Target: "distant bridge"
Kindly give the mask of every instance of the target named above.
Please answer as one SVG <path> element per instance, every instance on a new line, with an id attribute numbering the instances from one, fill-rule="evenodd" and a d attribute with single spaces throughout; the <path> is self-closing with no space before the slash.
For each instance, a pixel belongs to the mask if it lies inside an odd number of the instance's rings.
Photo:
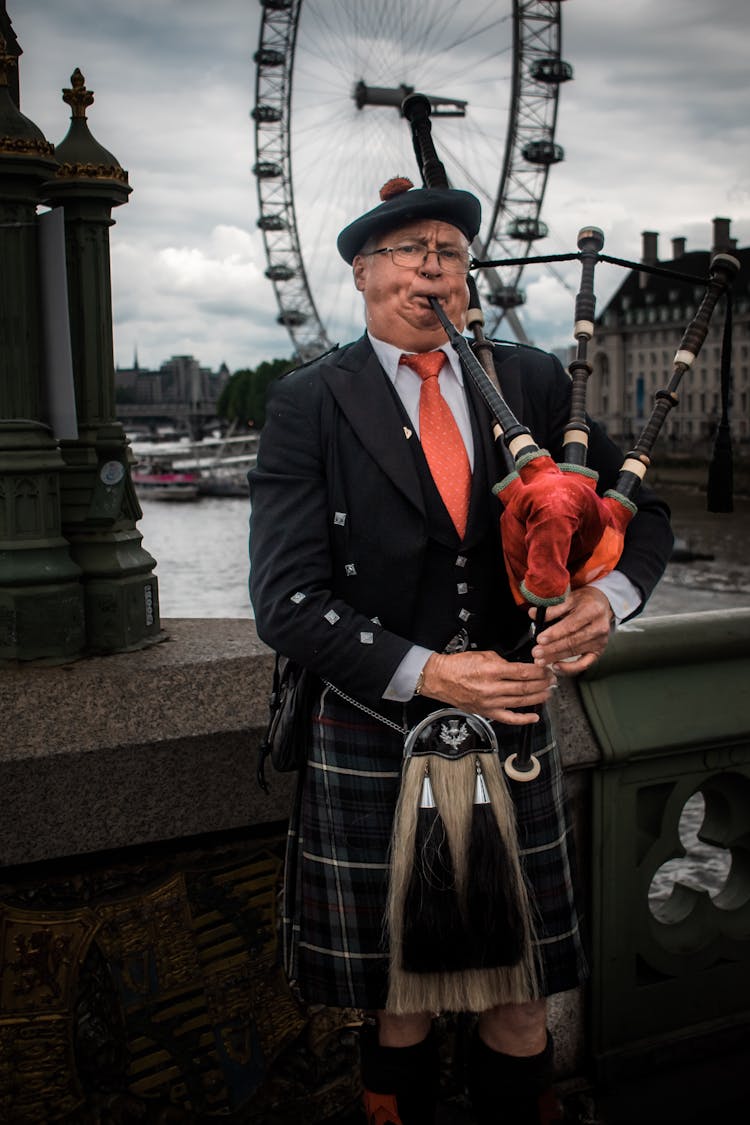
<path id="1" fill-rule="evenodd" d="M 178 432 L 185 432 L 194 440 L 198 440 L 207 433 L 223 425 L 223 421 L 216 415 L 216 403 L 163 403 L 137 404 L 116 403 L 116 417 L 126 429 L 131 429 L 137 424 L 155 432 L 160 427 L 169 427 Z"/>

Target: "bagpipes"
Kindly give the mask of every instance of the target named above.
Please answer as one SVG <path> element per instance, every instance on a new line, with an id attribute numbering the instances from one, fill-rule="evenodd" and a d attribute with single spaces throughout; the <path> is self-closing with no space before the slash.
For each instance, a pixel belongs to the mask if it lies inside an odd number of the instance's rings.
<path id="1" fill-rule="evenodd" d="M 542 768 L 530 748 L 531 724 L 523 729 L 519 752 L 506 756 L 502 766 L 495 731 L 485 719 L 448 708 L 429 715 L 406 738 L 401 792 L 394 825 L 388 916 L 391 962 L 388 1010 L 401 1013 L 430 1010 L 479 1011 L 500 1003 L 524 1001 L 538 995 L 533 912 L 518 858 L 514 808 L 503 773 L 515 781 L 532 781 Z M 617 564 L 656 439 L 677 399 L 678 384 L 699 353 L 718 299 L 727 294 L 740 265 L 730 254 L 714 255 L 702 303 L 683 335 L 666 389 L 657 392 L 652 414 L 622 466 L 614 488 L 599 496 L 597 474 L 586 466 L 589 430 L 586 418 L 586 385 L 592 370 L 586 351 L 595 329 L 594 269 L 599 260 L 653 273 L 655 269 L 601 254 L 605 238 L 599 228 L 586 227 L 578 234 L 578 253 L 522 260 L 526 262 L 580 259 L 581 285 L 576 298 L 574 332 L 578 352 L 570 365 L 571 410 L 563 441 L 564 460 L 558 465 L 513 414 L 501 394 L 494 368 L 492 343 L 485 338 L 476 285 L 469 277 L 470 305 L 466 321 L 475 339 L 471 344 L 448 319 L 436 297 L 429 299 L 468 377 L 494 417 L 493 433 L 509 471 L 493 490 L 502 505 L 500 521 L 506 571 L 516 604 L 536 606 L 535 632 L 543 629 L 546 607 L 563 602 L 569 592 L 611 572 Z M 412 94 L 403 103 L 402 112 L 411 125 L 414 147 L 425 188 L 450 187 L 431 138 L 430 103 L 422 94 Z M 715 452 L 713 478 L 727 475 L 728 425 L 724 415 Z M 513 260 L 487 262 L 472 260 L 470 270 L 508 264 Z M 719 503 L 711 510 L 732 510 Z"/>

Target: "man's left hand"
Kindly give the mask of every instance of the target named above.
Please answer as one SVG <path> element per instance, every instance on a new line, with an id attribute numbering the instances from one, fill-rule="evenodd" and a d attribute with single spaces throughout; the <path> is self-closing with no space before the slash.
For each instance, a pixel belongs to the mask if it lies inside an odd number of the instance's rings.
<path id="1" fill-rule="evenodd" d="M 569 593 L 564 602 L 546 609 L 545 629 L 540 633 L 532 650 L 532 658 L 536 664 L 551 667 L 556 673 L 575 675 L 590 667 L 604 651 L 608 642 L 614 617 L 610 604 L 605 594 L 596 587 L 584 586 Z M 536 609 L 531 609 L 530 616 L 536 618 Z"/>

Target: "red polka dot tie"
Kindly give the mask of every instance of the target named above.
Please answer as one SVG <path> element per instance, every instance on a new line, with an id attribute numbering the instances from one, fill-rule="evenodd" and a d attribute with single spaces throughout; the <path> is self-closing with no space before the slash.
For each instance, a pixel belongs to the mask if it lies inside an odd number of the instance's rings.
<path id="1" fill-rule="evenodd" d="M 465 446 L 453 414 L 442 395 L 437 377 L 446 359 L 444 352 L 434 351 L 426 353 L 401 356 L 400 362 L 416 371 L 422 380 L 419 411 L 420 441 L 434 481 L 459 535 L 463 539 L 467 524 L 471 483 L 471 470 Z"/>

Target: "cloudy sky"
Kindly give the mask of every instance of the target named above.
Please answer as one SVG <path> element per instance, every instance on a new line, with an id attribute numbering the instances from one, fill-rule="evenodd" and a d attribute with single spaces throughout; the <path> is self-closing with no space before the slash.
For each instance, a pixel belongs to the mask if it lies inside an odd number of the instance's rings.
<path id="1" fill-rule="evenodd" d="M 156 367 L 172 354 L 193 354 L 206 366 L 236 368 L 291 353 L 291 342 L 279 325 L 258 224 L 252 110 L 262 6 L 255 0 L 5 0 L 24 53 L 20 65 L 22 109 L 55 144 L 66 134 L 69 112 L 59 95 L 77 65 L 96 94 L 88 122 L 95 137 L 127 168 L 133 190 L 129 203 L 115 211 L 111 234 L 116 362 L 128 366 L 136 349 L 142 366 Z M 741 246 L 750 243 L 750 77 L 747 61 L 750 9 L 746 0 L 569 0 L 563 7 L 563 55 L 574 67 L 575 79 L 562 87 L 556 136 L 566 159 L 551 169 L 542 215 L 551 232 L 537 252 L 573 250 L 578 229 L 589 222 L 603 228 L 610 254 L 637 259 L 643 229 L 659 231 L 661 257 L 669 257 L 671 237 L 686 236 L 688 249 L 708 249 L 713 216 L 728 216 Z M 510 68 L 510 0 L 402 0 L 305 0 L 301 7 L 294 75 L 293 148 L 294 197 L 305 263 L 321 316 L 338 339 L 339 319 L 359 330 L 357 310 L 343 312 L 338 293 L 350 293 L 348 270 L 330 244 L 337 228 L 376 201 L 378 187 L 394 173 L 417 174 L 391 138 L 401 129 L 394 110 L 355 109 L 350 93 L 357 79 L 388 86 L 395 80 L 375 66 L 375 55 L 398 60 L 409 39 L 431 44 L 429 70 L 407 51 L 403 78 L 430 92 L 469 100 L 473 126 L 465 129 L 451 182 L 493 195 L 502 163 Z M 568 344 L 578 267 L 557 272 L 526 270 L 524 323 L 529 337 L 545 348 Z M 596 277 L 600 309 L 623 277 L 614 267 L 601 266 Z M 400 13 L 376 28 L 361 17 L 396 8 Z M 448 138 L 456 123 L 433 122 L 433 132 Z M 358 28 L 346 21 L 349 8 L 360 14 Z M 366 114 L 370 133 L 360 132 Z"/>

